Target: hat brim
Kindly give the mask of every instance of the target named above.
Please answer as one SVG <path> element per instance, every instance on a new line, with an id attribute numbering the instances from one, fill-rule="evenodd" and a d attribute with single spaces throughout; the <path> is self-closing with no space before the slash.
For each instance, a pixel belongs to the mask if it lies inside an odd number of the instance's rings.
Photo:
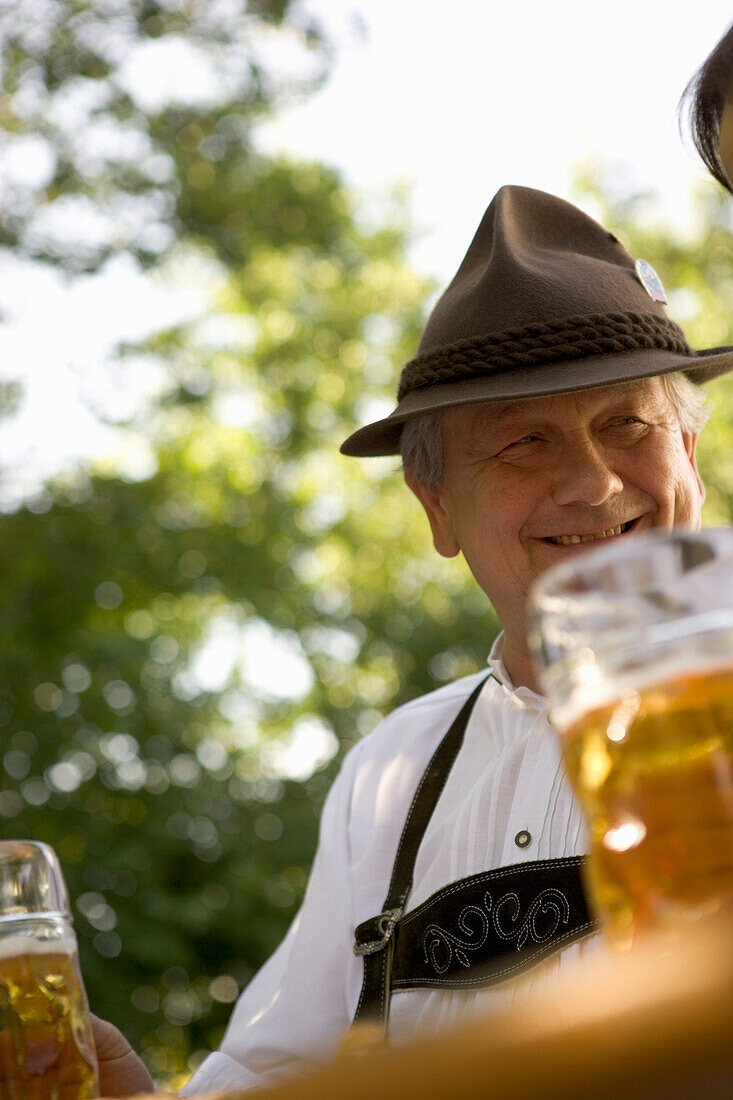
<path id="1" fill-rule="evenodd" d="M 681 370 L 696 384 L 705 383 L 733 369 L 733 345 L 695 353 L 693 357 L 658 349 L 576 359 L 553 364 L 539 364 L 518 370 L 495 371 L 480 377 L 422 388 L 408 393 L 389 416 L 359 429 L 346 439 L 339 450 L 345 455 L 367 457 L 399 454 L 401 433 L 405 423 L 419 415 L 457 406 L 511 399 L 535 397 L 601 387 Z"/>

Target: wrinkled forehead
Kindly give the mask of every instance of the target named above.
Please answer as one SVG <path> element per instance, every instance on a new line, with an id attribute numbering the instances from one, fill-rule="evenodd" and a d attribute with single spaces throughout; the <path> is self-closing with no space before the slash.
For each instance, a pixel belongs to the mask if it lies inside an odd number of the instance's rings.
<path id="1" fill-rule="evenodd" d="M 638 406 L 659 405 L 661 400 L 668 404 L 660 376 L 653 376 L 631 381 L 567 393 L 552 394 L 544 396 L 495 401 L 451 408 L 444 412 L 444 424 L 451 434 L 486 433 L 506 423 L 547 418 L 551 419 L 580 414 L 589 419 L 610 407 L 622 404 Z"/>

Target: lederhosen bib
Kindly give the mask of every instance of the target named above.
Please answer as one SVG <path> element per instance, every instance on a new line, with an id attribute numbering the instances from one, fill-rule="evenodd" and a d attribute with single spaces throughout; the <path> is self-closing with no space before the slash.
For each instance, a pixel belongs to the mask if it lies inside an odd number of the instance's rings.
<path id="1" fill-rule="evenodd" d="M 360 924 L 355 931 L 354 952 L 364 958 L 364 980 L 354 1022 L 368 1020 L 381 1023 L 386 1030 L 392 991 L 426 988 L 466 989 L 489 986 L 520 974 L 567 945 L 596 931 L 597 923 L 589 914 L 580 873 L 586 857 L 578 856 L 521 863 L 475 874 L 447 885 L 411 912 L 405 913 L 420 843 L 462 744 L 469 718 L 486 679 L 471 694 L 433 755 L 421 779 L 407 815 L 382 913 Z"/>

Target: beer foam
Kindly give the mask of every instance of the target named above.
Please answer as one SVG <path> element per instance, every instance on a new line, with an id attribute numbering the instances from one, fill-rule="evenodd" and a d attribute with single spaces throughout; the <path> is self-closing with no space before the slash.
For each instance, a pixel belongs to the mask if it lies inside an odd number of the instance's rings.
<path id="1" fill-rule="evenodd" d="M 551 720 L 560 733 L 572 727 L 591 711 L 596 711 L 612 704 L 631 692 L 645 692 L 677 679 L 690 678 L 728 671 L 733 674 L 733 663 L 730 654 L 711 655 L 707 660 L 702 656 L 693 655 L 692 661 L 689 652 L 668 654 L 650 665 L 615 674 L 610 664 L 606 671 L 597 678 L 588 677 L 587 681 L 576 684 L 567 699 L 551 710 Z"/>
<path id="2" fill-rule="evenodd" d="M 76 953 L 76 943 L 74 935 L 70 933 L 65 933 L 57 938 L 39 938 L 29 935 L 9 935 L 4 937 L 0 934 L 0 962 L 4 959 L 17 957 L 25 955 L 44 955 L 57 954 L 72 955 Z"/>

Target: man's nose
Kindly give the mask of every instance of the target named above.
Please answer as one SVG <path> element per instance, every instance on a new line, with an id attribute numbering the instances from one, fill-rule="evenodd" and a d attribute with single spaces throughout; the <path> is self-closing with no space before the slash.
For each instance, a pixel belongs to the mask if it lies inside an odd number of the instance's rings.
<path id="1" fill-rule="evenodd" d="M 607 459 L 591 440 L 569 444 L 559 458 L 554 480 L 553 495 L 554 502 L 559 505 L 566 505 L 576 503 L 598 506 L 623 490 L 623 481 L 614 471 Z"/>

